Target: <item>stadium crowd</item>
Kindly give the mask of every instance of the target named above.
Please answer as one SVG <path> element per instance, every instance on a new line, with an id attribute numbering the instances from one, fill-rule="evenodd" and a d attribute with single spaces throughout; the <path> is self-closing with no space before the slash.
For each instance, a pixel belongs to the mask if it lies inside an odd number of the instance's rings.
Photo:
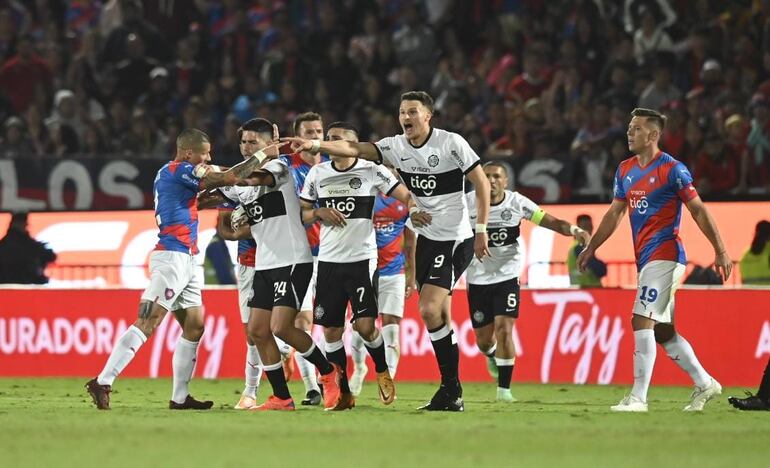
<path id="1" fill-rule="evenodd" d="M 493 0 L 482 2 L 443 0 L 1 0 L 0 5 L 0 158 L 56 157 L 143 158 L 170 159 L 177 133 L 186 126 L 204 129 L 213 137 L 215 161 L 227 165 L 240 160 L 236 130 L 241 123 L 257 115 L 279 123 L 282 133 L 289 133 L 294 116 L 309 109 L 322 113 L 325 121 L 348 120 L 360 127 L 362 140 L 400 133 L 395 116 L 401 92 L 425 89 L 436 99 L 436 126 L 462 134 L 483 159 L 504 161 L 512 171 L 511 186 L 539 202 L 609 200 L 615 167 L 628 156 L 625 133 L 630 111 L 636 106 L 660 109 L 669 117 L 662 147 L 689 166 L 704 199 L 745 199 L 770 195 L 770 0 L 647 0 Z"/>

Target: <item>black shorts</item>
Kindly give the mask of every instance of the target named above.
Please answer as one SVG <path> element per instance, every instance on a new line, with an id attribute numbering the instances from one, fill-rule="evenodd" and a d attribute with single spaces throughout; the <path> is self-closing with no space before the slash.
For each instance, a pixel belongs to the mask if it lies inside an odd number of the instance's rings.
<path id="1" fill-rule="evenodd" d="M 249 307 L 267 310 L 271 310 L 277 306 L 284 306 L 299 309 L 308 288 L 313 271 L 313 262 L 265 270 L 258 270 L 254 272 L 253 289 L 253 294 L 248 303 Z"/>
<path id="2" fill-rule="evenodd" d="M 480 285 L 468 284 L 467 289 L 470 315 L 473 328 L 479 328 L 493 323 L 496 316 L 505 316 L 518 318 L 520 297 L 519 294 L 520 289 L 518 277 L 498 283 L 485 285 Z"/>
<path id="3" fill-rule="evenodd" d="M 377 284 L 378 276 L 376 259 L 347 263 L 335 263 L 319 261 L 318 266 L 314 304 L 314 323 L 326 327 L 344 327 L 348 302 L 350 302 L 353 314 L 351 322 L 363 317 L 377 318 L 378 314 L 377 293 Z"/>
<path id="4" fill-rule="evenodd" d="M 474 254 L 473 247 L 474 237 L 459 241 L 436 241 L 422 236 L 418 236 L 416 248 L 416 280 L 419 288 L 427 284 L 431 284 L 451 291 L 455 283 L 459 279 L 470 264 Z"/>

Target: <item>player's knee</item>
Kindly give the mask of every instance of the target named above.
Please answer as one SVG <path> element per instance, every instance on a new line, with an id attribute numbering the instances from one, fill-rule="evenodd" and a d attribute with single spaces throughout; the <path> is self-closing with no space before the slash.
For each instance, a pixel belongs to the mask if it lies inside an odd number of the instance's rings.
<path id="1" fill-rule="evenodd" d="M 429 302 L 427 303 L 419 305 L 419 310 L 421 317 L 423 321 L 427 322 L 431 320 L 441 319 L 442 315 L 441 305 Z"/>
<path id="2" fill-rule="evenodd" d="M 486 355 L 495 343 L 495 341 L 490 338 L 483 338 L 479 337 L 477 340 L 477 347 L 481 353 Z"/>
<path id="3" fill-rule="evenodd" d="M 256 325 L 248 327 L 248 339 L 251 343 L 255 344 L 259 342 L 265 342 L 273 339 L 273 334 L 269 326 L 259 326 Z"/>
<path id="4" fill-rule="evenodd" d="M 273 321 L 270 325 L 270 329 L 273 335 L 285 341 L 286 341 L 288 336 L 291 329 L 295 328 L 294 323 L 288 324 L 282 321 Z"/>
<path id="5" fill-rule="evenodd" d="M 667 342 L 674 337 L 676 332 L 672 324 L 668 324 L 658 323 L 654 328 L 654 333 L 656 342 L 662 344 Z"/>
<path id="6" fill-rule="evenodd" d="M 299 315 L 295 318 L 294 325 L 295 327 L 304 330 L 308 330 L 310 329 L 312 324 L 311 320 L 303 315 Z"/>
<path id="7" fill-rule="evenodd" d="M 373 321 L 371 323 L 367 323 L 360 321 L 354 322 L 354 328 L 365 341 L 370 342 L 377 338 L 377 331 Z"/>

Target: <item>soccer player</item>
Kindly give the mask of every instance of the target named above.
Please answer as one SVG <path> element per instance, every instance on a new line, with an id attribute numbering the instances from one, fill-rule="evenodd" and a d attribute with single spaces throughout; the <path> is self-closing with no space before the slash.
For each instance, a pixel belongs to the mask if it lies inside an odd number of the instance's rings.
<path id="1" fill-rule="evenodd" d="M 632 111 L 627 133 L 628 147 L 635 155 L 621 162 L 616 172 L 614 186 L 614 198 L 591 241 L 578 258 L 578 267 L 584 271 L 595 252 L 616 229 L 626 209 L 629 213 L 638 273 L 638 289 L 633 308 L 632 325 L 635 343 L 634 362 L 634 383 L 631 392 L 616 405 L 611 407 L 611 411 L 630 412 L 647 412 L 647 394 L 656 355 L 656 341 L 662 345 L 669 357 L 693 379 L 695 386 L 690 403 L 684 407 L 684 411 L 702 411 L 706 403 L 721 392 L 721 386 L 701 365 L 688 341 L 676 332 L 674 321 L 674 295 L 685 269 L 686 260 L 684 248 L 678 235 L 682 203 L 686 206 L 698 226 L 713 246 L 715 253 L 715 269 L 725 281 L 729 277 L 732 265 L 713 219 L 693 186 L 693 179 L 685 165 L 659 149 L 659 143 L 667 117 L 654 110 L 638 108 Z"/>
<path id="2" fill-rule="evenodd" d="M 223 239 L 238 241 L 237 274 L 238 296 L 240 316 L 243 324 L 247 342 L 247 352 L 245 366 L 245 386 L 241 396 L 234 409 L 249 409 L 256 406 L 256 398 L 259 384 L 262 373 L 262 369 L 256 345 L 248 335 L 248 324 L 250 313 L 248 302 L 251 295 L 253 282 L 256 250 L 256 243 L 247 224 L 237 231 L 233 229 L 230 223 L 233 204 L 229 203 L 220 207 L 217 224 L 217 232 Z M 265 148 L 274 140 L 278 138 L 277 128 L 266 119 L 256 118 L 245 122 L 238 130 L 239 146 L 242 157 L 247 158 L 256 152 Z M 289 347 L 278 338 L 277 343 L 282 356 L 288 353 Z"/>
<path id="3" fill-rule="evenodd" d="M 387 169 L 364 160 L 332 156 L 330 161 L 314 166 L 307 175 L 301 198 L 303 221 L 308 222 L 322 221 L 317 280 L 314 304 L 314 322 L 324 327 L 327 358 L 339 368 L 340 399 L 334 410 L 352 409 L 355 405 L 355 399 L 350 390 L 346 373 L 347 359 L 342 339 L 348 302 L 352 307 L 352 326 L 361 336 L 375 364 L 380 398 L 385 405 L 391 404 L 395 397 L 395 387 L 388 369 L 383 338 L 374 323 L 378 315 L 377 292 L 377 251 L 373 220 L 373 215 L 376 193 L 383 193 L 415 208 L 413 216 L 417 225 L 429 220 L 429 216 L 418 211 L 408 191 Z M 358 141 L 358 131 L 351 125 L 344 122 L 335 122 L 328 128 L 329 141 Z"/>
<path id="4" fill-rule="evenodd" d="M 504 163 L 490 162 L 484 165 L 483 170 L 490 183 L 491 199 L 488 228 L 490 257 L 483 262 L 475 258 L 467 270 L 467 287 L 470 317 L 479 350 L 487 357 L 490 368 L 498 380 L 496 400 L 502 402 L 514 402 L 510 387 L 515 358 L 515 352 L 512 331 L 519 314 L 519 278 L 522 267 L 518 245 L 521 219 L 523 219 L 566 236 L 572 236 L 584 246 L 591 237 L 586 231 L 565 221 L 548 214 L 528 198 L 518 193 L 507 190 L 508 174 Z M 466 194 L 471 223 L 476 224 L 476 195 L 472 192 Z"/>
<path id="5" fill-rule="evenodd" d="M 314 262 L 313 275 L 309 286 L 296 319 L 296 326 L 311 335 L 313 323 L 313 296 L 315 288 L 317 273 L 317 259 L 319 246 L 320 222 L 306 224 L 306 232 Z M 312 167 L 323 161 L 329 161 L 328 157 L 319 154 L 306 151 L 301 151 L 283 157 L 293 174 L 296 193 L 299 198 L 308 173 Z M 321 400 L 321 392 L 316 377 L 315 368 L 300 355 L 295 354 L 296 361 L 306 390 L 306 397 L 301 401 L 301 405 L 318 405 Z M 293 123 L 293 130 L 295 135 L 303 138 L 314 139 L 323 139 L 324 134 L 322 117 L 314 112 L 305 112 L 297 116 Z"/>
<path id="6" fill-rule="evenodd" d="M 159 241 L 150 257 L 150 282 L 141 297 L 137 319 L 117 341 L 101 373 L 85 385 L 98 409 L 110 410 L 110 395 L 115 378 L 119 375 L 162 321 L 168 311 L 173 312 L 183 331 L 177 343 L 172 362 L 173 370 L 173 391 L 169 405 L 170 409 L 209 409 L 214 404 L 210 401 L 198 401 L 189 395 L 188 385 L 194 371 L 199 341 L 204 331 L 203 314 L 200 289 L 203 283 L 196 273 L 194 255 L 198 253 L 197 241 L 198 217 L 196 198 L 200 190 L 236 184 L 245 180 L 261 163 L 268 153 L 275 157 L 278 152 L 277 146 L 271 146 L 224 172 L 210 171 L 210 140 L 204 132 L 196 129 L 185 129 L 177 138 L 175 159 L 158 170 L 154 183 L 155 216 L 159 229 Z"/>
<path id="7" fill-rule="evenodd" d="M 386 360 L 391 377 L 395 379 L 400 353 L 400 322 L 403 317 L 405 299 L 409 298 L 416 289 L 414 270 L 414 251 L 416 239 L 414 232 L 406 227 L 406 222 L 409 217 L 408 207 L 395 198 L 380 193 L 376 197 L 374 211 L 374 224 L 378 253 L 378 296 L 379 312 L 382 323 L 381 331 L 385 345 Z M 351 353 L 355 369 L 350 378 L 351 391 L 355 397 L 360 394 L 364 380 L 368 371 L 364 341 L 356 331 L 351 334 Z M 394 166 L 384 165 L 397 177 Z"/>
<path id="8" fill-rule="evenodd" d="M 459 351 L 456 338 L 448 320 L 447 300 L 452 288 L 469 264 L 474 253 L 480 259 L 489 255 L 486 227 L 489 208 L 489 183 L 479 165 L 479 157 L 460 135 L 431 127 L 430 122 L 433 111 L 433 99 L 424 91 L 413 91 L 402 94 L 399 109 L 399 121 L 404 133 L 396 136 L 384 138 L 377 142 L 326 141 L 286 138 L 281 140 L 291 142 L 296 149 L 352 158 L 358 157 L 377 162 L 389 162 L 397 169 L 404 183 L 413 195 L 417 206 L 413 209 L 425 211 L 432 216 L 432 224 L 413 227 L 419 235 L 416 247 L 416 281 L 420 289 L 419 307 L 421 316 L 428 330 L 441 374 L 441 385 L 429 403 L 419 409 L 431 411 L 464 411 L 462 389 L 458 375 Z M 465 176 L 476 186 L 478 222 L 475 236 L 468 220 L 468 210 L 464 195 Z"/>
<path id="9" fill-rule="evenodd" d="M 241 205 L 233 211 L 232 227 L 236 229 L 245 222 L 250 226 L 253 238 L 259 240 L 259 247 L 256 253 L 252 295 L 249 301 L 250 312 L 248 333 L 257 346 L 264 370 L 274 391 L 264 404 L 255 407 L 250 410 L 295 410 L 282 368 L 280 355 L 273 334 L 290 345 L 321 372 L 320 381 L 325 385 L 324 406 L 330 408 L 335 406 L 339 398 L 338 371 L 325 357 L 306 332 L 294 325 L 301 300 L 305 296 L 313 271 L 313 262 L 304 227 L 301 220 L 299 201 L 295 191 L 292 174 L 285 160 L 280 158 L 268 162 L 247 180 L 248 187 L 228 187 L 220 190 L 224 197 Z"/>

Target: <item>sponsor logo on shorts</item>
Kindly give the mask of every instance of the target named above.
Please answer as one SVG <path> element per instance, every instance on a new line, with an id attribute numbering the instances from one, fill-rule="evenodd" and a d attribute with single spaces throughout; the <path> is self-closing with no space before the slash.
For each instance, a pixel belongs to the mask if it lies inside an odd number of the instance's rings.
<path id="1" fill-rule="evenodd" d="M 166 288 L 164 293 L 165 297 L 166 300 L 170 300 L 174 297 L 174 293 L 173 289 L 169 288 Z"/>
<path id="2" fill-rule="evenodd" d="M 472 317 L 474 322 L 479 323 L 481 323 L 482 322 L 484 318 L 484 313 L 481 311 L 477 310 L 473 313 Z"/>
<path id="3" fill-rule="evenodd" d="M 321 305 L 317 305 L 314 310 L 314 317 L 317 321 L 318 320 L 322 319 L 325 313 L 324 309 Z"/>

